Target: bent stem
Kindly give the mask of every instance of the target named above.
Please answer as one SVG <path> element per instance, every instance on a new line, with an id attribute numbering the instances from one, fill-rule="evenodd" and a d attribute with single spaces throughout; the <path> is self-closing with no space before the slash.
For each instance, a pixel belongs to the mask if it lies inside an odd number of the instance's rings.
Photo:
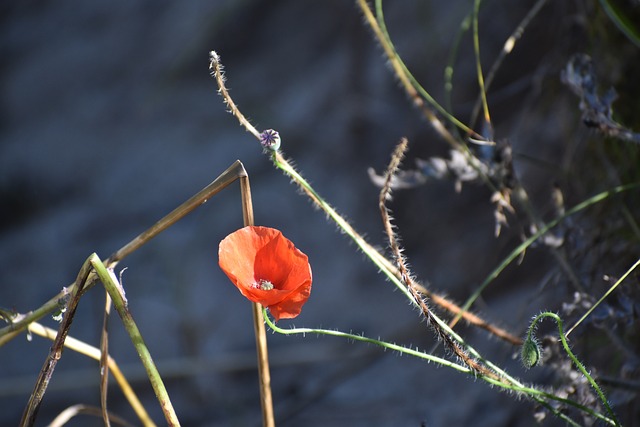
<path id="1" fill-rule="evenodd" d="M 24 412 L 20 424 L 22 426 L 33 426 L 43 398 L 58 361 L 62 356 L 63 348 L 82 293 L 85 289 L 91 274 L 95 272 L 104 285 L 112 300 L 148 373 L 154 391 L 159 400 L 169 426 L 180 426 L 179 422 L 171 404 L 161 379 L 134 321 L 126 306 L 126 301 L 121 293 L 121 288 L 112 271 L 107 269 L 97 255 L 94 253 L 84 262 L 77 277 L 72 295 L 67 305 L 64 317 L 49 354 L 44 364 Z"/>
<path id="2" fill-rule="evenodd" d="M 613 421 L 616 426 L 620 425 L 606 397 L 599 386 L 583 365 L 572 352 L 569 346 L 563 331 L 563 323 L 561 318 L 557 314 L 550 312 L 543 312 L 536 316 L 533 319 L 527 333 L 527 342 L 533 339 L 533 335 L 538 321 L 548 317 L 552 319 L 556 322 L 560 339 L 565 351 L 576 367 L 586 378 L 601 400 L 609 416 Z"/>
<path id="3" fill-rule="evenodd" d="M 294 328 L 284 329 L 277 326 L 270 318 L 263 307 L 263 314 L 266 324 L 275 332 L 285 335 L 307 334 L 328 335 L 371 344 L 395 351 L 401 354 L 405 354 L 413 356 L 448 367 L 463 373 L 472 374 L 472 370 L 466 366 L 458 364 L 443 358 L 436 356 L 414 349 L 383 341 L 370 338 L 363 335 L 359 335 L 335 330 L 308 328 Z"/>
<path id="4" fill-rule="evenodd" d="M 238 159 L 213 181 L 193 196 L 162 218 L 155 224 L 132 240 L 110 256 L 104 263 L 107 268 L 113 268 L 123 259 L 140 248 L 146 243 L 177 222 L 222 190 L 246 173 L 243 165 Z M 27 328 L 30 323 L 36 321 L 60 308 L 60 301 L 64 301 L 69 294 L 75 292 L 76 285 L 72 284 L 35 310 L 25 314 L 12 315 L 12 321 L 10 325 L 0 329 L 0 347 L 7 343 Z M 95 285 L 95 274 L 90 271 L 83 293 Z"/>
<path id="5" fill-rule="evenodd" d="M 415 106 L 419 108 L 422 113 L 432 126 L 453 148 L 462 149 L 461 143 L 448 130 L 432 110 L 426 105 L 425 100 L 452 124 L 477 139 L 484 139 L 480 135 L 456 118 L 439 104 L 417 81 L 398 54 L 392 42 L 386 27 L 381 0 L 376 0 L 375 4 L 376 14 L 374 14 L 366 0 L 358 0 L 357 2 L 365 18 L 366 23 L 370 26 L 387 57 L 396 77 L 400 80 L 401 84 Z"/>

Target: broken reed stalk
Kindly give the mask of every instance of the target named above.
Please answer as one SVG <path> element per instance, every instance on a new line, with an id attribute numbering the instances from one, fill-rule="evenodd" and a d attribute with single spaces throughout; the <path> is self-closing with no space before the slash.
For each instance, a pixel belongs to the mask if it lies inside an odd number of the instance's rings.
<path id="1" fill-rule="evenodd" d="M 246 174 L 244 167 L 238 159 L 226 170 L 207 186 L 172 211 L 110 256 L 104 263 L 107 268 L 114 268 L 119 262 L 165 230 L 180 220 L 236 180 L 242 173 Z M 70 284 L 66 288 L 37 309 L 28 313 L 15 315 L 9 325 L 0 329 L 0 347 L 7 343 L 27 328 L 30 323 L 36 321 L 60 308 L 60 301 L 64 301 L 70 293 L 74 292 L 76 284 Z M 97 277 L 91 270 L 88 282 L 82 292 L 85 292 L 95 285 Z"/>
<path id="2" fill-rule="evenodd" d="M 123 295 L 123 291 L 111 269 L 107 269 L 97 255 L 94 253 L 83 263 L 75 283 L 74 290 L 66 308 L 64 316 L 52 346 L 39 375 L 24 412 L 20 424 L 23 427 L 34 425 L 37 414 L 58 361 L 62 355 L 69 329 L 74 318 L 81 295 L 88 282 L 91 272 L 95 273 L 103 284 L 113 302 L 146 370 L 155 393 L 160 403 L 168 425 L 173 426 L 180 425 L 161 378 L 139 331 L 127 307 L 127 302 Z M 106 425 L 110 424 L 109 420 L 110 416 L 104 407 L 102 413 Z"/>
<path id="3" fill-rule="evenodd" d="M 258 303 L 252 302 L 252 306 L 257 355 L 259 380 L 263 426 L 266 427 L 274 427 L 275 423 L 273 407 L 273 401 L 271 387 L 271 383 L 265 323 L 262 306 Z M 239 177 L 242 201 L 243 221 L 245 226 L 254 226 L 254 218 L 249 178 L 245 171 L 245 174 Z"/>

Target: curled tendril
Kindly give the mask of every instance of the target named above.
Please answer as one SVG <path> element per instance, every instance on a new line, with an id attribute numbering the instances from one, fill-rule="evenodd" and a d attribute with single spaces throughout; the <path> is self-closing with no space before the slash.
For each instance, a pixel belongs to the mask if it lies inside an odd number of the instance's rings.
<path id="1" fill-rule="evenodd" d="M 536 365 L 540 358 L 539 347 L 535 338 L 534 333 L 538 322 L 546 318 L 550 318 L 556 322 L 558 329 L 558 333 L 563 347 L 566 353 L 572 361 L 574 365 L 585 377 L 599 397 L 614 425 L 618 426 L 620 425 L 603 391 L 583 365 L 572 352 L 568 344 L 563 328 L 563 323 L 561 319 L 557 314 L 550 312 L 543 312 L 534 317 L 528 329 L 526 338 L 521 351 L 521 359 L 523 364 L 528 368 Z"/>

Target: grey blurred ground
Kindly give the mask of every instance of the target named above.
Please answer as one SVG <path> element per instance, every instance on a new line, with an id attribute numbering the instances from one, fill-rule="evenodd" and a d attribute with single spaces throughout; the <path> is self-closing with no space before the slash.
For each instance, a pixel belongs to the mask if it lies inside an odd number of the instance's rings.
<path id="1" fill-rule="evenodd" d="M 412 141 L 410 158 L 446 154 L 447 149 L 400 92 L 355 5 L 349 1 L 215 1 L 181 2 L 9 2 L 1 6 L 2 97 L 0 127 L 0 306 L 23 312 L 36 308 L 72 281 L 85 258 L 95 250 L 103 259 L 216 177 L 237 158 L 242 160 L 250 175 L 257 223 L 279 228 L 311 258 L 314 275 L 313 294 L 299 319 L 281 325 L 338 328 L 425 348 L 433 346 L 433 337 L 404 299 L 264 158 L 255 140 L 227 114 L 208 70 L 208 50 L 216 49 L 223 59 L 232 96 L 259 129 L 276 128 L 283 136 L 283 149 L 321 193 L 377 245 L 385 246 L 377 208 L 377 191 L 367 178 L 366 167 L 384 168 L 395 143 L 404 135 Z M 183 425 L 214 426 L 258 425 L 260 421 L 250 308 L 217 268 L 217 242 L 242 224 L 238 188 L 234 185 L 122 263 L 130 307 L 160 368 Z M 271 337 L 270 344 L 274 395 L 279 426 L 328 426 L 525 426 L 534 424 L 531 405 L 447 369 L 329 337 Z M 451 183 L 438 183 L 397 195 L 393 207 L 414 272 L 436 289 L 462 301 L 517 243 L 515 229 L 494 240 L 489 191 L 471 186 L 456 195 Z M 577 102 L 565 89 L 558 90 L 554 104 L 536 104 L 540 92 L 559 89 L 559 72 L 566 58 L 547 53 L 546 46 L 571 29 L 564 6 L 551 5 L 504 67 L 503 90 L 495 97 L 494 116 L 498 136 L 510 138 L 517 152 L 532 155 L 558 169 L 566 162 L 564 136 L 579 126 Z M 466 2 L 402 2 L 387 6 L 389 27 L 409 65 L 437 98 L 442 95 L 442 73 L 458 24 L 470 7 Z M 521 266 L 509 269 L 487 293 L 479 309 L 489 319 L 521 335 L 531 314 L 547 304 L 537 296 L 537 285 L 549 269 L 550 257 L 533 250 Z M 16 425 L 50 344 L 36 336 L 30 343 L 22 336 L 0 349 L 0 425 Z M 44 400 L 38 425 L 45 425 L 60 411 L 73 403 L 99 404 L 97 363 L 66 351 Z M 530 5 L 489 5 L 481 23 L 483 51 L 488 64 Z M 160 425 L 162 418 L 132 346 L 115 317 L 111 321 L 111 349 Z M 96 288 L 84 298 L 71 334 L 98 346 L 103 293 Z M 519 377 L 534 378 L 511 359 L 516 350 L 479 332 L 462 328 L 464 335 Z M 465 119 L 476 96 L 469 39 L 461 54 L 456 104 Z M 524 161 L 516 167 L 534 195 L 545 201 L 555 176 Z M 109 409 L 134 421 L 132 413 L 114 386 Z M 83 417 L 69 425 L 101 425 Z"/>

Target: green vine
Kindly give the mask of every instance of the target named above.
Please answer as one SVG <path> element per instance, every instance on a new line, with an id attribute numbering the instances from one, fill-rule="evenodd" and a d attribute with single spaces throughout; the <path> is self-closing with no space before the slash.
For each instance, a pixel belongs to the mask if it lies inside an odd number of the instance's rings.
<path id="1" fill-rule="evenodd" d="M 563 348 L 576 367 L 586 378 L 599 397 L 605 407 L 608 414 L 617 427 L 620 425 L 605 395 L 600 387 L 586 369 L 583 364 L 579 361 L 570 348 L 563 330 L 563 323 L 561 319 L 557 314 L 550 312 L 543 312 L 534 317 L 528 329 L 526 338 L 522 348 L 521 356 L 523 365 L 528 368 L 535 366 L 539 363 L 540 359 L 541 351 L 534 334 L 537 326 L 538 322 L 548 317 L 554 320 L 558 327 L 558 332 Z"/>

